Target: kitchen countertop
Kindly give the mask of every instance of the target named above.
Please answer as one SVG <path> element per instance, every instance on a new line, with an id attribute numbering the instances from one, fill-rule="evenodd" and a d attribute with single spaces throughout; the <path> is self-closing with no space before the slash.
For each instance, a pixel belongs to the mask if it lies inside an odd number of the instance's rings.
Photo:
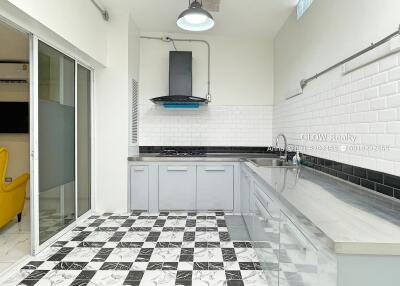
<path id="1" fill-rule="evenodd" d="M 400 255 L 400 202 L 382 196 L 371 192 L 361 187 L 340 180 L 306 167 L 302 166 L 298 168 L 287 168 L 287 173 L 285 186 L 280 192 L 279 197 L 286 205 L 298 212 L 320 229 L 333 245 L 333 250 L 339 254 L 384 255 Z M 151 154 L 141 154 L 137 157 L 128 157 L 129 162 L 178 162 L 182 161 L 191 162 L 243 162 L 261 178 L 267 183 L 272 182 L 277 176 L 279 168 L 257 166 L 250 162 L 246 162 L 246 159 L 255 158 L 277 158 L 277 155 L 261 153 L 245 153 L 241 154 L 235 153 L 208 154 L 203 157 L 163 157 L 153 153 Z"/>
<path id="2" fill-rule="evenodd" d="M 391 199 L 370 192 L 362 188 L 329 176 L 307 167 L 301 166 L 297 171 L 289 168 L 287 170 L 286 182 L 285 186 L 279 195 L 280 199 L 287 205 L 294 208 L 321 230 L 332 241 L 334 251 L 339 254 L 380 255 L 400 255 L 400 203 Z M 245 164 L 267 183 L 273 178 L 275 170 L 265 167 L 258 167 L 248 162 Z"/>

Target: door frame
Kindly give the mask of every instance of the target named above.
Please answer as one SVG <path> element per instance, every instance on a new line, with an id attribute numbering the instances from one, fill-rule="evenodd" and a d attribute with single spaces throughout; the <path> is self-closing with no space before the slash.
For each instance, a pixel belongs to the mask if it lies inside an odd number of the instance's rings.
<path id="1" fill-rule="evenodd" d="M 31 188 L 30 192 L 31 200 L 31 251 L 32 255 L 36 255 L 55 242 L 59 238 L 67 232 L 74 228 L 81 221 L 92 215 L 94 208 L 94 172 L 93 168 L 94 164 L 94 142 L 93 135 L 94 131 L 93 100 L 94 94 L 93 90 L 94 82 L 94 69 L 85 64 L 74 56 L 64 52 L 60 49 L 35 35 L 30 33 L 30 85 L 30 158 Z M 91 184 L 90 188 L 91 200 L 91 207 L 86 213 L 79 217 L 77 211 L 78 191 L 77 162 L 77 111 L 75 114 L 75 221 L 41 244 L 39 237 L 39 144 L 38 140 L 39 136 L 38 116 L 39 87 L 38 52 L 38 48 L 39 40 L 56 50 L 73 59 L 75 63 L 75 87 L 75 103 L 77 103 L 77 66 L 78 64 L 88 69 L 91 75 L 91 91 L 90 98 L 91 102 L 90 106 L 91 110 L 90 126 L 91 130 L 91 179 L 90 177 Z M 75 111 L 77 110 L 77 104 L 75 104 Z"/>
<path id="2" fill-rule="evenodd" d="M 95 209 L 95 119 L 95 100 L 94 96 L 95 88 L 95 68 L 83 60 L 73 52 L 66 52 L 67 48 L 63 48 L 51 34 L 45 33 L 48 40 L 38 36 L 28 28 L 30 26 L 23 21 L 19 25 L 9 18 L 14 17 L 14 11 L 9 14 L 0 15 L 0 22 L 28 35 L 29 41 L 29 110 L 30 114 L 29 141 L 30 183 L 30 188 L 29 192 L 30 198 L 30 222 L 31 244 L 31 254 L 36 255 L 53 243 L 60 237 L 73 228 L 80 222 L 91 216 Z M 90 120 L 91 136 L 91 157 L 90 161 L 91 167 L 90 177 L 91 209 L 79 218 L 77 212 L 75 221 L 48 240 L 39 246 L 39 237 L 38 228 L 39 218 L 38 214 L 39 198 L 36 194 L 39 190 L 38 155 L 38 127 L 35 119 L 38 109 L 38 42 L 39 40 L 71 58 L 75 61 L 75 67 L 78 64 L 90 70 L 91 76 L 91 89 L 90 100 L 91 116 Z M 21 20 L 20 16 L 15 15 L 15 22 Z M 79 190 L 76 187 L 75 196 Z M 75 92 L 77 83 L 75 80 Z M 75 154 L 77 148 L 75 144 Z M 21 25 L 25 25 L 24 29 Z"/>

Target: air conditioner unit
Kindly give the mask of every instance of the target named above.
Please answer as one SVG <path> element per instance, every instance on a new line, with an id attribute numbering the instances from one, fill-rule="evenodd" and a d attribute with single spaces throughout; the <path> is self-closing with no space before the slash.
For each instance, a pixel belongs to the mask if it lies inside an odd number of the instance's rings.
<path id="1" fill-rule="evenodd" d="M 29 81 L 29 64 L 23 63 L 0 63 L 0 81 L 25 81 L 25 82 Z"/>

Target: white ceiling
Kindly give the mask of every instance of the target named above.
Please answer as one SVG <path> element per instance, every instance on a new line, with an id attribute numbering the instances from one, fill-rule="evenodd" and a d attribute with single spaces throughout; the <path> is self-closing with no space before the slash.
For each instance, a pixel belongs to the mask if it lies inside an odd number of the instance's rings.
<path id="1" fill-rule="evenodd" d="M 212 30 L 203 33 L 215 35 L 228 35 L 254 37 L 273 38 L 280 29 L 296 5 L 298 0 L 221 0 L 220 8 L 220 12 L 212 12 L 213 17 L 215 18 L 216 24 Z M 188 0 L 131 0 L 130 3 L 134 20 L 141 31 L 146 32 L 188 33 L 179 29 L 176 25 L 176 20 L 179 14 L 188 7 Z M 106 1 L 111 4 L 111 1 Z"/>

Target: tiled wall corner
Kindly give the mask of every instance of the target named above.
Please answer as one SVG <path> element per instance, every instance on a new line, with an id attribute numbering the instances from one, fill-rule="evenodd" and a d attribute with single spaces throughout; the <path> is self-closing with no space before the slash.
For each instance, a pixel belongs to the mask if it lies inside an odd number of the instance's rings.
<path id="1" fill-rule="evenodd" d="M 273 135 L 282 132 L 286 134 L 290 144 L 300 147 L 302 153 L 339 162 L 400 176 L 400 60 L 398 52 L 346 75 L 342 75 L 340 68 L 323 76 L 308 85 L 302 95 L 283 102 L 274 106 L 273 127 Z M 308 140 L 303 136 L 307 134 L 350 134 L 355 136 L 354 143 L 348 140 L 328 141 Z M 353 150 L 363 145 L 369 146 L 370 150 Z M 385 150 L 375 150 L 381 147 Z"/>
<path id="2" fill-rule="evenodd" d="M 153 104 L 139 105 L 139 144 L 143 146 L 271 146 L 272 124 L 272 106 L 215 106 L 211 105 L 191 110 L 170 110 Z"/>

